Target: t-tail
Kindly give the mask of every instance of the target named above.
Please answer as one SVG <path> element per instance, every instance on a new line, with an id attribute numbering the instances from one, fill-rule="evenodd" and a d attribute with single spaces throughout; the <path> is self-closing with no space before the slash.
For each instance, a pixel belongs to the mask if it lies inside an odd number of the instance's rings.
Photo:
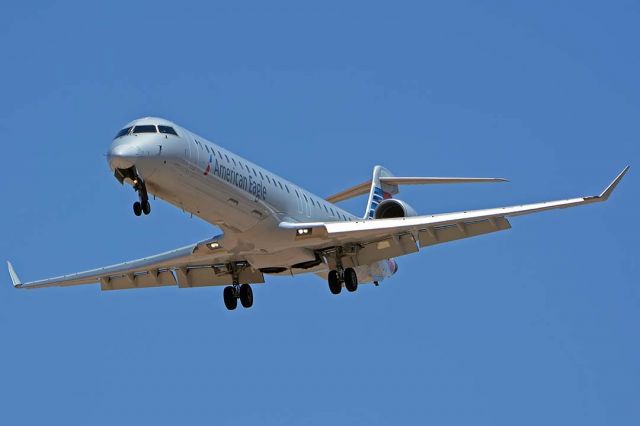
<path id="1" fill-rule="evenodd" d="M 374 167 L 366 210 L 364 215 L 364 219 L 371 219 L 375 218 L 375 213 L 378 206 L 383 200 L 393 198 L 393 196 L 399 193 L 399 186 L 404 185 L 429 184 L 475 183 L 488 182 L 505 182 L 508 180 L 501 178 L 449 177 L 399 177 L 395 176 L 387 169 L 382 166 L 378 165 Z"/>

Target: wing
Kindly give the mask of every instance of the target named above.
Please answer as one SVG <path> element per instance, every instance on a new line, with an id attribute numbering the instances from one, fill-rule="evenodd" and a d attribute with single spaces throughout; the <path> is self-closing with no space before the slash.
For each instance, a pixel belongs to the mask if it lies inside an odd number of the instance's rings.
<path id="1" fill-rule="evenodd" d="M 9 273 L 14 287 L 30 289 L 50 287 L 79 285 L 99 282 L 102 290 L 113 290 L 176 285 L 182 288 L 231 284 L 233 280 L 232 272 L 227 265 L 232 261 L 239 266 L 236 270 L 239 275 L 239 280 L 244 283 L 264 283 L 262 272 L 252 269 L 247 263 L 237 259 L 218 242 L 222 236 L 149 257 L 91 270 L 27 283 L 22 283 L 12 265 L 8 262 Z"/>
<path id="2" fill-rule="evenodd" d="M 507 217 L 529 214 L 552 209 L 565 208 L 606 201 L 628 170 L 628 165 L 609 185 L 600 195 L 507 207 L 402 218 L 365 220 L 350 222 L 302 223 L 283 222 L 279 225 L 282 229 L 291 230 L 293 238 L 307 245 L 318 248 L 332 246 L 353 246 L 351 251 L 354 265 L 363 265 L 376 261 L 415 252 L 422 247 L 507 229 L 511 228 Z"/>

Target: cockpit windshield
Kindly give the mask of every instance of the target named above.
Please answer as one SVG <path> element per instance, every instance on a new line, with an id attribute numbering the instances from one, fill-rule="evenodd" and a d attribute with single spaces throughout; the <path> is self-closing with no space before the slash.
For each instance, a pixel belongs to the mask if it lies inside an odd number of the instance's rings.
<path id="1" fill-rule="evenodd" d="M 170 127 L 171 126 L 158 125 L 159 132 L 165 134 L 169 134 L 173 135 L 178 136 L 174 128 Z"/>
<path id="2" fill-rule="evenodd" d="M 178 136 L 177 132 L 173 127 L 164 125 L 155 125 L 152 124 L 148 125 L 139 125 L 127 127 L 122 129 L 118 132 L 114 138 L 115 139 L 131 134 L 148 133 L 158 133 L 173 135 Z"/>
<path id="3" fill-rule="evenodd" d="M 119 131 L 115 137 L 113 138 L 115 139 L 119 138 L 128 134 L 129 134 L 132 128 L 131 126 L 126 128 L 125 128 Z"/>
<path id="4" fill-rule="evenodd" d="M 142 133 L 157 133 L 157 129 L 155 125 L 138 125 L 133 128 L 133 134 Z"/>

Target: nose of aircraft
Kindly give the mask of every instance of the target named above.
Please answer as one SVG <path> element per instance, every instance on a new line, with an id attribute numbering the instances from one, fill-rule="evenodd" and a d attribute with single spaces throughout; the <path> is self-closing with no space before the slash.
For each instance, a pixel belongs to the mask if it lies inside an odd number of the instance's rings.
<path id="1" fill-rule="evenodd" d="M 128 169 L 134 165 L 139 154 L 138 148 L 131 144 L 119 144 L 112 147 L 107 155 L 107 159 L 109 164 L 112 169 Z"/>

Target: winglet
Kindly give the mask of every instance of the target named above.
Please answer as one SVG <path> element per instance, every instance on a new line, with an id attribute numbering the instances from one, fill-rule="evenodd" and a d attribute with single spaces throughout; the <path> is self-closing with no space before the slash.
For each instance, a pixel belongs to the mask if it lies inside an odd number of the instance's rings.
<path id="1" fill-rule="evenodd" d="M 608 186 L 599 196 L 600 200 L 602 201 L 606 201 L 624 176 L 628 171 L 630 167 L 631 166 L 626 166 Z"/>
<path id="2" fill-rule="evenodd" d="M 22 283 L 19 278 L 14 269 L 12 264 L 8 261 L 7 263 L 8 269 L 12 282 L 12 283 L 15 288 L 18 288 L 22 286 Z"/>

